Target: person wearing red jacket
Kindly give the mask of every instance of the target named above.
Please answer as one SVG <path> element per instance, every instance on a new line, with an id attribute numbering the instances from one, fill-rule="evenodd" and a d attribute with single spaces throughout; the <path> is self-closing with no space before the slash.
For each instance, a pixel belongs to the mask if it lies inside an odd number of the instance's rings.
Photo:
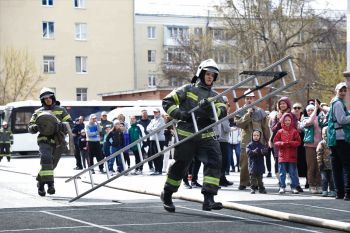
<path id="1" fill-rule="evenodd" d="M 297 148 L 301 143 L 301 139 L 297 130 L 293 127 L 292 122 L 293 117 L 291 113 L 285 113 L 281 118 L 280 122 L 282 128 L 278 130 L 277 134 L 274 138 L 274 144 L 278 149 L 278 164 L 280 177 L 279 178 L 279 182 L 280 186 L 279 193 L 284 195 L 286 186 L 286 173 L 288 172 L 290 176 L 291 180 L 291 190 L 293 194 L 299 193 L 296 188 L 299 184 L 299 180 L 297 170 Z"/>

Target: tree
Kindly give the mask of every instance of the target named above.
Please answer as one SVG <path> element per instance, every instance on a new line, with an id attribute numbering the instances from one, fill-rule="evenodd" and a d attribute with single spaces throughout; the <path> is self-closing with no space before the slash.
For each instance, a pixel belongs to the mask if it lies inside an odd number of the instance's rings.
<path id="1" fill-rule="evenodd" d="M 298 93 L 294 98 L 300 101 L 305 101 L 306 94 L 308 90 L 307 86 L 310 85 L 319 79 L 318 67 L 316 67 L 316 58 L 312 53 L 318 53 L 318 45 L 322 43 L 323 47 L 319 50 L 327 51 L 334 40 L 330 39 L 339 39 L 333 35 L 340 35 L 336 31 L 343 26 L 345 15 L 330 16 L 328 11 L 316 11 L 308 7 L 309 0 L 282 0 L 278 1 L 268 0 L 243 0 L 241 1 L 227 1 L 228 3 L 217 8 L 222 15 L 227 26 L 236 42 L 232 48 L 235 54 L 244 60 L 248 69 L 258 70 L 287 55 L 294 55 L 297 70 L 296 72 L 300 82 L 290 93 Z M 302 91 L 306 93 L 304 95 L 299 95 Z"/>
<path id="2" fill-rule="evenodd" d="M 34 97 L 32 93 L 37 93 L 38 84 L 44 80 L 44 77 L 38 74 L 35 65 L 34 58 L 30 56 L 27 50 L 22 49 L 6 48 L 0 52 L 0 104 L 3 105 L 9 102 L 24 100 L 30 97 Z"/>

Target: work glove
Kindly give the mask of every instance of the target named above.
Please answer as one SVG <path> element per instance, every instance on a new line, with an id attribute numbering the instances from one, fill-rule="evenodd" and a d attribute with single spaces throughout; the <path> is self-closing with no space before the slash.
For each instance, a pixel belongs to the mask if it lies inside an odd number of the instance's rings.
<path id="1" fill-rule="evenodd" d="M 34 134 L 38 132 L 38 125 L 34 124 L 35 125 L 31 125 L 29 128 L 29 132 L 33 134 Z"/>
<path id="2" fill-rule="evenodd" d="M 191 114 L 185 111 L 178 110 L 174 115 L 175 118 L 179 120 L 186 121 L 187 121 L 191 118 Z"/>
<path id="3" fill-rule="evenodd" d="M 204 109 L 208 109 L 206 108 L 210 107 L 210 103 L 208 99 L 205 98 L 199 101 L 199 107 Z"/>

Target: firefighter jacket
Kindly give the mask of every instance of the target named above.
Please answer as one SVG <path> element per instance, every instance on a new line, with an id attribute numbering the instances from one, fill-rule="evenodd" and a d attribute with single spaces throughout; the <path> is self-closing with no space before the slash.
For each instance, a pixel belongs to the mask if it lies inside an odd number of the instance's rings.
<path id="1" fill-rule="evenodd" d="M 179 112 L 183 111 L 187 112 L 199 105 L 199 102 L 203 99 L 207 99 L 209 100 L 213 97 L 218 93 L 212 90 L 211 86 L 207 86 L 200 81 L 195 84 L 187 84 L 179 88 L 175 89 L 169 94 L 164 98 L 162 104 L 165 111 L 173 118 L 177 119 L 178 113 Z M 214 116 L 212 108 L 210 105 L 200 108 L 194 112 L 195 114 L 198 127 L 198 131 L 213 123 L 214 121 Z M 180 137 L 185 137 L 189 136 L 195 132 L 194 126 L 191 117 L 188 121 L 179 120 L 177 127 L 177 132 Z M 227 113 L 223 98 L 219 98 L 214 101 L 215 109 L 219 119 L 225 117 Z M 206 138 L 215 136 L 213 129 L 208 130 L 208 131 L 201 134 L 201 138 Z"/>
<path id="2" fill-rule="evenodd" d="M 7 128 L 1 128 L 0 131 L 0 144 L 13 144 L 13 136 L 11 131 Z"/>
<path id="3" fill-rule="evenodd" d="M 65 108 L 55 104 L 54 104 L 50 106 L 44 106 L 36 110 L 33 114 L 28 126 L 28 131 L 31 133 L 37 133 L 38 131 L 36 123 L 36 120 L 39 114 L 45 111 L 49 111 L 61 122 L 68 122 L 72 128 L 73 123 L 71 117 L 68 113 Z M 37 140 L 38 143 L 42 143 L 40 142 L 58 145 L 59 144 L 65 143 L 65 134 L 68 132 L 58 132 L 51 136 L 45 136 L 39 133 Z"/>

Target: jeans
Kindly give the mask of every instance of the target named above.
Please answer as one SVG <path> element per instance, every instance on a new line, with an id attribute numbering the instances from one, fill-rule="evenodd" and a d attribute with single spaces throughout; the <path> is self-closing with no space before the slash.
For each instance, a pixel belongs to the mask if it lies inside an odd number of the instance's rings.
<path id="1" fill-rule="evenodd" d="M 329 191 L 334 191 L 334 185 L 332 173 L 332 170 L 322 170 L 321 173 L 322 190 L 323 191 L 328 191 L 328 187 L 329 187 Z"/>
<path id="2" fill-rule="evenodd" d="M 121 156 L 123 155 L 120 154 L 116 156 L 116 157 L 109 160 L 108 161 L 108 167 L 110 171 L 113 170 L 113 165 L 115 160 L 116 160 L 117 170 L 119 172 L 120 172 L 124 171 L 124 167 Z M 123 148 L 121 147 L 115 147 L 111 146 L 111 154 L 112 154 L 121 149 Z"/>
<path id="3" fill-rule="evenodd" d="M 291 188 L 294 189 L 299 185 L 299 179 L 297 171 L 297 163 L 283 162 L 282 163 L 278 163 L 279 171 L 280 175 L 279 179 L 279 183 L 281 188 L 286 188 L 286 182 L 285 184 L 287 170 L 289 174 L 291 179 Z"/>
<path id="4" fill-rule="evenodd" d="M 236 144 L 232 144 L 228 143 L 228 162 L 226 170 L 228 173 L 231 165 L 232 170 L 236 169 L 235 168 L 235 166 L 239 167 L 240 153 L 240 143 Z M 236 165 L 234 163 L 233 154 L 233 150 L 235 151 L 236 161 Z"/>

